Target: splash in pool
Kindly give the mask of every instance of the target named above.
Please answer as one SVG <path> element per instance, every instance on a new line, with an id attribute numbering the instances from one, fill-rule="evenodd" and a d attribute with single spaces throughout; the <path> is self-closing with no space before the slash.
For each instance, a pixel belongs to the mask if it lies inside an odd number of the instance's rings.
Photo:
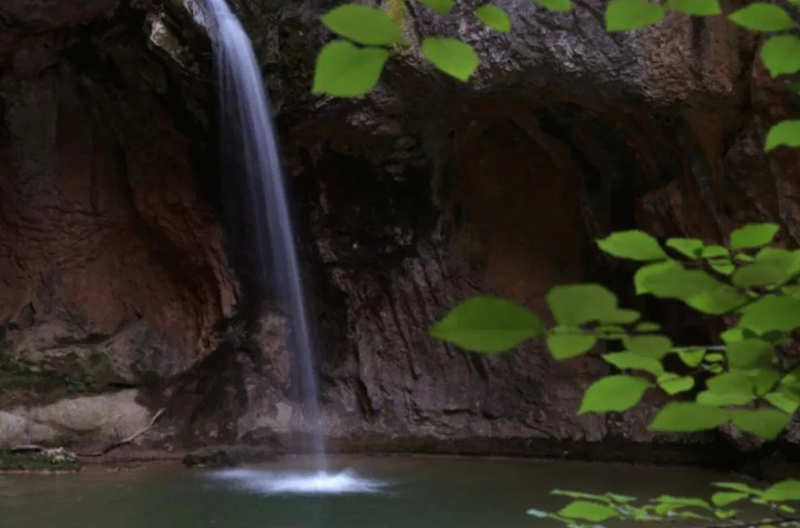
<path id="1" fill-rule="evenodd" d="M 388 484 L 371 479 L 360 477 L 351 470 L 345 470 L 337 473 L 323 472 L 273 472 L 250 469 L 232 469 L 212 473 L 211 475 L 231 482 L 237 487 L 266 495 L 283 494 L 352 494 L 379 493 Z"/>

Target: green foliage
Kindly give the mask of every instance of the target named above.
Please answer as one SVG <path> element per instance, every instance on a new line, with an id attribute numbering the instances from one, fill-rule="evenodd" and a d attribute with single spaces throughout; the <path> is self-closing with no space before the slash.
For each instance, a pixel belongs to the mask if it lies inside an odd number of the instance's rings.
<path id="1" fill-rule="evenodd" d="M 648 428 L 653 431 L 664 432 L 693 432 L 714 429 L 730 421 L 731 413 L 725 409 L 717 407 L 690 402 L 670 402 L 660 410 Z"/>
<path id="2" fill-rule="evenodd" d="M 459 305 L 431 329 L 432 336 L 469 350 L 486 353 L 499 353 L 515 347 L 523 341 L 541 335 L 544 326 L 537 316 L 529 311 L 510 301 L 488 296 L 479 296 Z"/>
<path id="3" fill-rule="evenodd" d="M 792 74 L 800 71 L 800 39 L 793 35 L 776 35 L 767 40 L 762 47 L 761 52 L 761 59 L 765 66 L 773 77 L 786 74 Z"/>
<path id="4" fill-rule="evenodd" d="M 584 395 L 583 402 L 577 414 L 583 414 L 589 412 L 619 412 L 627 410 L 639 403 L 644 393 L 650 384 L 646 379 L 625 375 L 616 375 L 600 379 L 589 387 Z"/>
<path id="5" fill-rule="evenodd" d="M 646 0 L 611 0 L 607 6 L 605 15 L 606 29 L 609 32 L 616 32 L 637 29 L 658 23 L 664 18 L 666 11 L 664 7 L 656 3 L 653 3 Z"/>
<path id="6" fill-rule="evenodd" d="M 732 13 L 728 18 L 738 25 L 754 31 L 769 32 L 779 31 L 791 29 L 794 23 L 790 15 L 784 10 L 777 5 L 760 2 L 755 2 Z"/>
<path id="7" fill-rule="evenodd" d="M 362 5 L 352 4 L 347 4 L 336 8 L 321 17 L 322 22 L 328 29 L 341 36 L 363 45 L 379 45 L 406 44 L 405 40 L 400 29 L 387 14 L 378 9 Z"/>
<path id="8" fill-rule="evenodd" d="M 668 0 L 667 4 L 670 9 L 690 15 L 701 16 L 710 16 L 722 14 L 722 11 L 718 0 Z"/>
<path id="9" fill-rule="evenodd" d="M 447 38 L 430 38 L 423 39 L 421 48 L 422 54 L 433 64 L 443 72 L 461 81 L 465 81 L 472 75 L 479 65 L 479 57 L 473 48 L 468 44 L 457 39 Z"/>
<path id="10" fill-rule="evenodd" d="M 455 0 L 418 0 L 419 2 L 428 7 L 434 11 L 439 14 L 444 15 L 448 14 L 452 9 Z"/>
<path id="11" fill-rule="evenodd" d="M 655 238 L 639 230 L 626 231 L 613 233 L 604 239 L 598 240 L 597 243 L 600 249 L 606 253 L 615 257 L 645 262 L 666 259 L 667 255 L 661 247 Z"/>
<path id="12" fill-rule="evenodd" d="M 489 27 L 499 32 L 505 33 L 509 33 L 512 29 L 510 20 L 505 11 L 498 7 L 493 5 L 485 5 L 476 9 L 475 12 L 476 17 Z"/>
<path id="13" fill-rule="evenodd" d="M 767 134 L 765 142 L 765 150 L 769 152 L 781 146 L 792 147 L 800 147 L 800 120 L 785 120 L 773 126 Z"/>
<path id="14" fill-rule="evenodd" d="M 314 93 L 325 94 L 341 97 L 354 97 L 360 95 L 376 86 L 384 66 L 390 55 L 389 51 L 379 48 L 359 48 L 348 42 L 339 40 L 331 42 L 325 46 L 317 58 L 317 66 L 315 71 L 312 90 Z"/>
<path id="15" fill-rule="evenodd" d="M 611 292 L 599 284 L 578 284 L 572 285 L 557 286 L 551 289 L 546 298 L 557 324 L 569 326 L 578 325 L 594 321 L 599 321 L 609 315 L 617 312 L 617 297 Z"/>

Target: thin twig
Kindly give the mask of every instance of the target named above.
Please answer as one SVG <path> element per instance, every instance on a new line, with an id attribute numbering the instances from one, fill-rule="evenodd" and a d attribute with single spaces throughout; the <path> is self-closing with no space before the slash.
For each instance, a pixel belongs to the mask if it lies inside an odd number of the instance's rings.
<path id="1" fill-rule="evenodd" d="M 150 430 L 163 413 L 166 412 L 166 408 L 162 408 L 154 415 L 148 425 L 135 433 L 117 442 L 112 443 L 100 451 L 89 453 L 78 453 L 78 456 L 83 457 L 99 457 L 108 454 L 109 452 L 122 446 L 130 443 Z"/>

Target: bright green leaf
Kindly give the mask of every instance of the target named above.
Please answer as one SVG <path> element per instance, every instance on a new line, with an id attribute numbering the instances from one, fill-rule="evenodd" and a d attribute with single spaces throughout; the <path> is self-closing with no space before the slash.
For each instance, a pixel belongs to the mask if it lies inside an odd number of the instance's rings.
<path id="1" fill-rule="evenodd" d="M 725 314 L 744 304 L 748 299 L 736 289 L 715 279 L 701 270 L 672 269 L 648 276 L 644 281 L 644 285 L 655 297 L 679 299 L 694 308 L 705 313 L 716 315 Z"/>
<path id="2" fill-rule="evenodd" d="M 639 312 L 635 310 L 625 309 L 618 309 L 600 318 L 599 321 L 606 323 L 629 324 L 638 320 L 640 316 Z"/>
<path id="3" fill-rule="evenodd" d="M 678 270 L 683 270 L 682 266 L 678 262 L 670 260 L 665 261 L 655 262 L 643 266 L 638 269 L 634 277 L 634 283 L 637 295 L 645 294 L 650 292 L 646 285 L 646 284 L 650 277 L 657 275 L 663 272 Z"/>
<path id="4" fill-rule="evenodd" d="M 416 0 L 430 8 L 439 14 L 444 15 L 449 14 L 454 4 L 454 0 Z"/>
<path id="5" fill-rule="evenodd" d="M 718 273 L 726 276 L 730 276 L 736 271 L 736 267 L 730 259 L 715 259 L 708 262 L 711 269 Z"/>
<path id="6" fill-rule="evenodd" d="M 724 489 L 728 489 L 744 493 L 751 495 L 761 495 L 761 490 L 739 482 L 716 482 L 712 484 L 713 486 Z"/>
<path id="7" fill-rule="evenodd" d="M 574 284 L 555 286 L 549 291 L 546 298 L 551 311 L 556 321 L 563 325 L 578 325 L 593 321 L 600 320 L 604 317 L 617 311 L 617 300 L 615 295 L 607 289 L 597 284 Z"/>
<path id="8" fill-rule="evenodd" d="M 720 336 L 725 343 L 728 344 L 739 341 L 745 339 L 745 334 L 743 329 L 737 328 L 731 328 L 721 333 Z"/>
<path id="9" fill-rule="evenodd" d="M 800 481 L 792 479 L 779 482 L 765 490 L 762 496 L 763 499 L 770 502 L 774 502 L 793 501 L 800 500 Z"/>
<path id="10" fill-rule="evenodd" d="M 636 326 L 636 332 L 655 332 L 661 330 L 661 326 L 658 324 L 650 322 L 642 322 Z"/>
<path id="11" fill-rule="evenodd" d="M 774 347 L 768 342 L 758 339 L 747 339 L 745 340 L 733 342 L 727 345 L 727 353 L 728 363 L 731 368 L 738 369 L 746 369 L 769 366 L 774 355 Z"/>
<path id="12" fill-rule="evenodd" d="M 553 11 L 562 12 L 572 11 L 572 4 L 571 0 L 535 0 L 537 4 L 545 8 Z"/>
<path id="13" fill-rule="evenodd" d="M 390 55 L 389 51 L 378 48 L 360 48 L 346 41 L 339 40 L 328 43 L 320 52 L 317 59 L 313 82 L 312 93 L 317 94 L 325 94 L 338 97 L 353 97 L 365 94 L 373 89 L 377 84 L 384 66 Z"/>
<path id="14" fill-rule="evenodd" d="M 731 413 L 725 409 L 689 402 L 670 402 L 658 413 L 648 429 L 652 431 L 667 432 L 690 432 L 714 429 L 728 422 L 731 417 Z"/>
<path id="15" fill-rule="evenodd" d="M 755 394 L 738 393 L 734 392 L 726 393 L 721 393 L 710 391 L 703 391 L 698 394 L 695 401 L 699 404 L 719 407 L 728 406 L 738 406 L 748 404 L 756 399 Z"/>
<path id="16" fill-rule="evenodd" d="M 724 373 L 708 379 L 706 383 L 709 390 L 716 393 L 736 393 L 753 394 L 754 390 L 754 382 L 752 377 L 743 372 L 737 371 Z"/>
<path id="17" fill-rule="evenodd" d="M 660 376 L 664 371 L 663 367 L 659 361 L 653 358 L 639 355 L 628 352 L 618 352 L 603 355 L 604 360 L 621 370 L 640 370 L 654 374 L 656 376 Z"/>
<path id="18" fill-rule="evenodd" d="M 686 350 L 680 351 L 679 350 L 678 354 L 682 362 L 687 366 L 691 368 L 697 367 L 702 362 L 704 357 L 706 353 L 706 350 L 702 348 L 694 348 Z"/>
<path id="19" fill-rule="evenodd" d="M 760 369 L 753 379 L 755 394 L 758 396 L 762 396 L 772 391 L 775 386 L 780 380 L 780 373 L 774 369 L 770 368 L 763 368 L 765 369 Z"/>
<path id="20" fill-rule="evenodd" d="M 757 435 L 769 440 L 773 440 L 777 438 L 782 430 L 790 423 L 791 416 L 781 411 L 773 409 L 760 409 L 758 410 L 744 410 L 736 411 L 733 417 L 733 423 L 739 430 Z"/>
<path id="21" fill-rule="evenodd" d="M 345 4 L 330 11 L 321 17 L 322 23 L 332 31 L 343 37 L 364 45 L 377 45 L 406 44 L 405 40 L 400 29 L 384 11 L 373 7 L 357 4 Z"/>
<path id="22" fill-rule="evenodd" d="M 486 353 L 499 353 L 518 346 L 521 342 L 540 335 L 543 330 L 543 325 L 537 316 L 526 309 L 510 301 L 489 296 L 478 296 L 458 305 L 431 329 L 430 333 L 432 337 L 454 344 L 467 350 Z"/>
<path id="23" fill-rule="evenodd" d="M 645 232 L 637 230 L 631 230 L 627 231 L 616 232 L 603 239 L 598 240 L 597 244 L 600 249 L 606 253 L 615 257 L 645 262 L 649 261 L 665 259 L 668 257 L 659 244 L 657 240 Z"/>
<path id="24" fill-rule="evenodd" d="M 558 360 L 563 360 L 573 358 L 581 355 L 587 352 L 593 348 L 597 342 L 595 335 L 574 333 L 576 334 L 549 334 L 546 340 L 547 346 L 554 358 Z"/>
<path id="25" fill-rule="evenodd" d="M 565 517 L 573 519 L 581 519 L 593 522 L 599 522 L 611 518 L 620 516 L 615 509 L 611 507 L 593 502 L 581 501 L 576 501 L 561 509 L 558 513 Z"/>
<path id="26" fill-rule="evenodd" d="M 699 16 L 709 16 L 718 15 L 722 13 L 718 0 L 668 0 L 667 4 L 670 9 L 690 15 Z"/>
<path id="27" fill-rule="evenodd" d="M 475 16 L 490 28 L 503 33 L 509 33 L 512 29 L 510 19 L 504 10 L 494 5 L 485 5 L 475 9 Z"/>
<path id="28" fill-rule="evenodd" d="M 800 396 L 794 391 L 786 387 L 782 387 L 776 392 L 772 392 L 765 395 L 764 398 L 771 404 L 781 410 L 791 415 L 795 413 L 800 405 Z"/>
<path id="29" fill-rule="evenodd" d="M 765 142 L 765 151 L 769 152 L 781 146 L 793 147 L 800 147 L 800 120 L 784 120 L 772 126 L 767 135 Z"/>
<path id="30" fill-rule="evenodd" d="M 792 28 L 794 24 L 790 15 L 777 5 L 760 2 L 756 2 L 750 4 L 745 7 L 738 10 L 728 16 L 729 19 L 738 25 L 750 30 L 767 32 L 780 31 Z"/>
<path id="31" fill-rule="evenodd" d="M 754 302 L 741 310 L 742 316 L 739 322 L 739 327 L 751 330 L 760 335 L 773 331 L 787 332 L 800 327 L 800 299 L 783 296 L 768 296 Z"/>
<path id="32" fill-rule="evenodd" d="M 765 66 L 769 71 L 771 76 L 774 77 L 785 74 L 790 74 L 800 71 L 800 39 L 793 35 L 777 35 L 772 37 L 763 44 L 761 51 L 761 57 Z"/>
<path id="33" fill-rule="evenodd" d="M 730 236 L 730 247 L 733 249 L 747 249 L 760 247 L 770 244 L 780 229 L 778 225 L 771 223 L 762 223 L 758 224 L 749 224 L 733 231 Z"/>
<path id="34" fill-rule="evenodd" d="M 658 385 L 668 394 L 673 395 L 690 390 L 694 387 L 695 381 L 691 376 L 682 376 L 672 373 L 667 373 L 657 378 Z"/>
<path id="35" fill-rule="evenodd" d="M 715 505 L 723 507 L 732 504 L 749 496 L 748 493 L 736 492 L 716 492 L 712 497 L 712 501 Z"/>
<path id="36" fill-rule="evenodd" d="M 615 32 L 632 30 L 656 24 L 664 18 L 666 11 L 663 6 L 643 0 L 611 0 L 608 5 L 605 12 L 606 30 L 609 32 Z"/>
<path id="37" fill-rule="evenodd" d="M 665 245 L 677 251 L 688 258 L 693 259 L 697 259 L 700 255 L 703 249 L 704 245 L 701 240 L 692 238 L 671 238 L 666 241 Z M 717 0 L 711 0 L 712 2 Z"/>
<path id="38" fill-rule="evenodd" d="M 663 358 L 669 351 L 672 347 L 672 343 L 670 339 L 662 335 L 639 335 L 637 336 L 626 336 L 623 340 L 623 344 L 628 351 L 638 355 L 658 359 Z"/>
<path id="39" fill-rule="evenodd" d="M 627 410 L 639 403 L 644 393 L 650 384 L 645 379 L 627 375 L 616 375 L 600 379 L 591 385 L 586 391 L 578 414 L 584 414 L 590 412 L 619 412 Z"/>
<path id="40" fill-rule="evenodd" d="M 705 259 L 711 259 L 721 257 L 726 257 L 730 256 L 730 251 L 723 246 L 715 245 L 708 245 L 703 248 L 701 252 L 701 257 Z"/>
<path id="41" fill-rule="evenodd" d="M 428 37 L 423 39 L 421 47 L 422 54 L 441 71 L 461 81 L 467 81 L 479 65 L 480 60 L 474 49 L 468 44 L 457 39 Z"/>

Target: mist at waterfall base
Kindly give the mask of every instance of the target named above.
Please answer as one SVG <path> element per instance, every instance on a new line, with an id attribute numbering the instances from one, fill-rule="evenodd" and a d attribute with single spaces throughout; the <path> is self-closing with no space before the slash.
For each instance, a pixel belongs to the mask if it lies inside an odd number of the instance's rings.
<path id="1" fill-rule="evenodd" d="M 252 236 L 248 237 L 248 249 L 252 249 L 258 284 L 266 291 L 266 284 L 273 284 L 278 302 L 287 314 L 291 328 L 290 347 L 298 368 L 305 416 L 312 425 L 313 472 L 276 473 L 251 470 L 223 472 L 219 475 L 250 491 L 256 490 L 265 493 L 357 493 L 377 490 L 374 482 L 361 479 L 349 471 L 337 474 L 327 472 L 324 439 L 321 429 L 316 374 L 314 366 L 314 328 L 308 314 L 289 208 L 285 181 L 269 103 L 252 43 L 238 20 L 224 0 L 206 0 L 208 23 L 214 39 L 214 55 L 218 81 L 223 161 L 233 170 L 224 177 L 242 177 L 245 184 L 239 193 L 237 205 L 247 212 L 252 223 Z M 267 291 L 257 292 L 265 297 Z"/>

